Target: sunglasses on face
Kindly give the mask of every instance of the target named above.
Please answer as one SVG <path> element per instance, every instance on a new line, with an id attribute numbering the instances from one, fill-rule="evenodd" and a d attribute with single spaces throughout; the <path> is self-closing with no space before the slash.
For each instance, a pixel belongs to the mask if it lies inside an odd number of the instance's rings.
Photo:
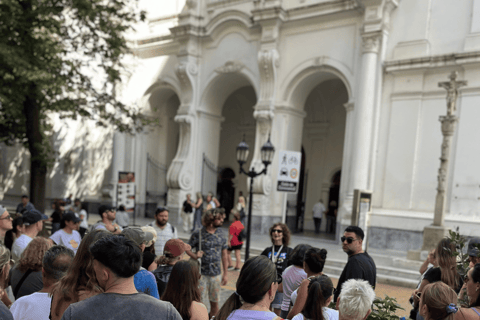
<path id="1" fill-rule="evenodd" d="M 350 244 L 354 241 L 359 239 L 355 239 L 351 237 L 348 237 L 348 238 L 344 236 L 342 236 L 341 239 L 342 244 L 344 241 L 345 243 L 345 239 L 349 245 Z"/>
<path id="2" fill-rule="evenodd" d="M 273 234 L 274 233 L 283 233 L 283 230 L 279 229 L 273 229 L 271 233 Z"/>

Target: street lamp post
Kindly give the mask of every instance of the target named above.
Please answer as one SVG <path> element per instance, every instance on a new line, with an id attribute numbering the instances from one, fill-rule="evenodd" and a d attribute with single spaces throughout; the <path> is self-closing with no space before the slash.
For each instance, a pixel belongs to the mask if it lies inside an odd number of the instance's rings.
<path id="1" fill-rule="evenodd" d="M 275 151 L 274 147 L 270 141 L 270 135 L 268 141 L 262 146 L 261 151 L 261 158 L 264 165 L 264 169 L 260 172 L 256 172 L 253 166 L 248 172 L 243 169 L 243 164 L 245 164 L 247 160 L 249 152 L 249 148 L 245 141 L 245 137 L 243 140 L 237 147 L 236 152 L 237 160 L 240 166 L 240 173 L 247 175 L 250 179 L 249 199 L 249 203 L 247 227 L 246 245 L 245 254 L 245 262 L 249 257 L 250 242 L 251 232 L 252 210 L 253 184 L 254 178 L 260 175 L 267 173 L 267 168 L 271 163 L 273 159 Z"/>

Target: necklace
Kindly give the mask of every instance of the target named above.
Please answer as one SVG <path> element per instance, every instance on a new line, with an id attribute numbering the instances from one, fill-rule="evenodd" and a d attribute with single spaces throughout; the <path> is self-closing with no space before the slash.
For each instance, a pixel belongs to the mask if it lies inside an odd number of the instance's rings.
<path id="1" fill-rule="evenodd" d="M 281 246 L 277 252 L 277 254 L 275 254 L 274 247 L 275 249 L 275 245 L 272 246 L 271 257 L 271 261 L 274 263 L 276 263 L 281 252 L 283 248 L 283 245 Z"/>

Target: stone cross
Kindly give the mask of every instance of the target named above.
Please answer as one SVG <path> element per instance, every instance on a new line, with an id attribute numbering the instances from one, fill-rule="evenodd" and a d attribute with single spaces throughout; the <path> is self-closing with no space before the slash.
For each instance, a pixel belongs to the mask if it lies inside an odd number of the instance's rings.
<path id="1" fill-rule="evenodd" d="M 456 102 L 458 95 L 458 90 L 459 88 L 467 85 L 467 81 L 456 81 L 458 74 L 455 70 L 450 75 L 449 77 L 450 81 L 444 82 L 439 82 L 437 86 L 445 88 L 447 91 L 447 115 L 455 115 L 456 111 Z"/>
<path id="2" fill-rule="evenodd" d="M 433 226 L 443 227 L 444 223 L 446 202 L 448 174 L 451 144 L 452 138 L 455 132 L 458 119 L 456 115 L 458 92 L 459 88 L 467 85 L 467 81 L 457 81 L 457 72 L 453 71 L 449 77 L 451 81 L 438 83 L 439 87 L 444 87 L 447 91 L 447 116 L 440 116 L 441 128 L 443 136 L 443 141 L 441 147 L 440 168 L 438 172 L 438 182 Z"/>

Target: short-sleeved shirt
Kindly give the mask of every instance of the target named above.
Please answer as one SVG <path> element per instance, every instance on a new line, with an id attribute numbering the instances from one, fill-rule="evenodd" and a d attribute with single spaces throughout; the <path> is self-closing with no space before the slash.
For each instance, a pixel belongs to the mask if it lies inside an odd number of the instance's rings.
<path id="1" fill-rule="evenodd" d="M 21 255 L 30 242 L 34 239 L 24 234 L 21 235 L 21 236 L 16 239 L 12 246 L 12 256 L 15 261 L 17 261 L 20 259 Z"/>
<path id="2" fill-rule="evenodd" d="M 154 275 L 150 272 L 142 268 L 134 276 L 134 283 L 137 290 L 137 291 L 145 293 L 155 298 L 159 299 L 159 293 L 156 280 Z"/>
<path id="3" fill-rule="evenodd" d="M 157 234 L 157 238 L 155 242 L 155 252 L 156 256 L 159 256 L 163 255 L 163 252 L 165 244 L 168 240 L 173 239 L 177 239 L 178 237 L 176 228 L 174 228 L 168 221 L 163 229 L 158 226 L 155 221 L 147 225 L 149 225 L 153 227 Z"/>
<path id="4" fill-rule="evenodd" d="M 292 248 L 285 246 L 284 245 L 279 255 L 277 261 L 275 262 L 278 275 L 282 275 L 284 270 L 287 268 L 288 261 L 288 257 L 291 253 L 292 252 Z M 260 254 L 267 257 L 271 260 L 272 258 L 272 247 L 268 247 Z M 279 249 L 280 251 L 281 246 L 274 245 L 274 250 L 276 256 L 278 252 Z"/>
<path id="5" fill-rule="evenodd" d="M 291 295 L 296 289 L 300 286 L 301 282 L 307 278 L 307 275 L 303 268 L 300 268 L 292 265 L 285 269 L 282 275 L 283 291 L 283 300 L 281 310 L 288 311 L 290 307 Z"/>
<path id="6" fill-rule="evenodd" d="M 29 211 L 35 209 L 35 208 L 31 202 L 29 202 L 24 206 L 23 207 L 23 203 L 18 204 L 17 208 L 16 209 L 16 213 L 21 213 L 23 209 L 24 210 L 25 210 Z"/>
<path id="7" fill-rule="evenodd" d="M 116 212 L 116 223 L 121 226 L 124 227 L 128 226 L 129 224 L 129 216 L 128 212 L 121 210 L 120 210 Z"/>
<path id="8" fill-rule="evenodd" d="M 322 308 L 323 318 L 326 320 L 338 320 L 339 318 L 339 312 L 336 310 L 330 308 L 324 307 Z M 304 314 L 300 313 L 293 317 L 292 320 L 308 320 L 302 315 Z"/>
<path id="9" fill-rule="evenodd" d="M 43 287 L 42 270 L 32 272 L 26 277 L 24 281 L 21 285 L 15 298 L 17 299 L 24 296 L 32 294 L 32 293 L 40 291 Z M 18 266 L 14 266 L 10 272 L 10 284 L 14 293 L 18 284 L 26 272 L 21 272 L 18 268 Z"/>
<path id="10" fill-rule="evenodd" d="M 430 283 L 441 281 L 441 276 L 442 272 L 440 267 L 435 267 L 428 270 L 427 270 L 425 274 L 423 279 L 427 280 Z M 456 288 L 455 287 L 455 291 L 458 295 L 463 285 L 463 281 L 462 277 L 459 276 L 457 280 L 458 284 Z"/>
<path id="11" fill-rule="evenodd" d="M 313 211 L 313 217 L 316 218 L 322 218 L 323 214 L 326 210 L 324 204 L 320 202 L 319 202 L 315 204 L 312 211 Z"/>
<path id="12" fill-rule="evenodd" d="M 70 234 L 66 232 L 62 229 L 61 229 L 57 231 L 52 235 L 49 237 L 58 245 L 62 245 L 74 251 L 75 255 L 77 251 L 81 241 L 81 237 L 79 232 L 75 230 L 73 230 L 71 234 Z"/>
<path id="13" fill-rule="evenodd" d="M 232 236 L 232 240 L 231 238 L 230 244 L 232 247 L 235 246 L 242 245 L 243 243 L 243 241 L 239 241 L 238 238 L 239 235 L 244 228 L 243 224 L 239 221 L 236 221 L 232 223 L 229 229 L 230 236 L 231 234 Z"/>
<path id="14" fill-rule="evenodd" d="M 350 279 L 360 279 L 368 281 L 373 288 L 375 288 L 376 282 L 376 268 L 375 264 L 373 260 L 368 254 L 369 253 L 364 252 L 349 257 L 348 261 L 343 270 L 338 282 L 334 297 L 334 301 L 336 301 L 341 291 L 341 287 L 343 283 Z"/>
<path id="15" fill-rule="evenodd" d="M 182 320 L 181 316 L 171 303 L 159 300 L 142 293 L 129 294 L 107 293 L 102 293 L 79 302 L 71 304 L 66 310 L 63 315 L 62 320 L 74 320 L 78 319 L 87 320 L 95 320 L 100 319 L 104 320 L 127 319 L 140 319 L 151 320 L 155 319 L 176 320 Z"/>
<path id="16" fill-rule="evenodd" d="M 184 200 L 183 207 L 183 211 L 186 213 L 192 213 L 193 209 L 192 211 L 192 207 L 187 200 L 185 202 Z"/>
<path id="17" fill-rule="evenodd" d="M 4 303 L 0 301 L 0 319 L 5 320 L 14 320 L 13 316 L 9 309 L 6 307 Z"/>
<path id="18" fill-rule="evenodd" d="M 201 233 L 201 249 L 204 253 L 201 259 L 201 274 L 207 276 L 216 276 L 221 274 L 221 263 L 222 251 L 228 249 L 226 236 L 220 228 L 217 228 L 213 234 L 206 231 L 205 226 L 199 230 L 197 230 L 192 234 L 188 243 L 192 248 L 199 249 L 199 243 L 200 231 Z"/>
<path id="19" fill-rule="evenodd" d="M 51 301 L 51 297 L 49 297 L 49 293 L 43 292 L 35 292 L 30 295 L 24 296 L 16 300 L 11 307 L 10 311 L 12 312 L 14 319 L 31 320 L 49 320 Z"/>
<path id="20" fill-rule="evenodd" d="M 277 316 L 274 312 L 266 311 L 249 310 L 235 309 L 227 318 L 227 320 L 271 320 L 276 318 Z"/>

